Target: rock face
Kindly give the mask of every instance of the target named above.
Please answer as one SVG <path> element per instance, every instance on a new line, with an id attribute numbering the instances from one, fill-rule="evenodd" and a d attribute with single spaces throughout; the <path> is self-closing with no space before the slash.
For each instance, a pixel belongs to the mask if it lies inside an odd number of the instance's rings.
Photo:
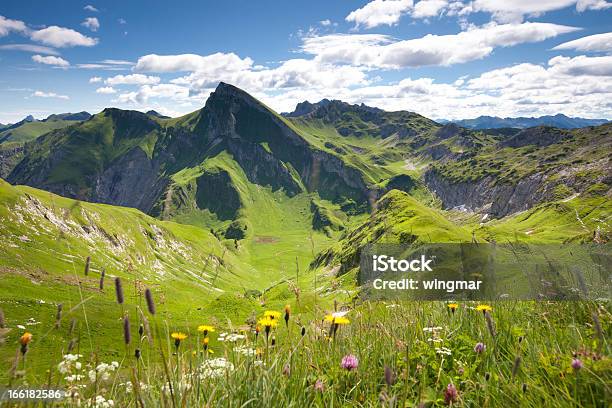
<path id="1" fill-rule="evenodd" d="M 4 148 L 0 149 L 0 178 L 7 178 L 10 173 L 17 164 L 22 158 L 24 149 L 22 145 L 10 148 Z"/>

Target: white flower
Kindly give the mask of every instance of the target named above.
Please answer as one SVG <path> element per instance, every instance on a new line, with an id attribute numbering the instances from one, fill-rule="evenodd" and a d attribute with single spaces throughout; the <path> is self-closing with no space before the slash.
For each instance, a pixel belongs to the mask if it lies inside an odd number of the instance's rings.
<path id="1" fill-rule="evenodd" d="M 451 355 L 451 351 L 449 348 L 443 347 L 439 347 L 441 348 L 435 348 L 437 354 L 447 355 Z"/>
<path id="2" fill-rule="evenodd" d="M 94 408 L 110 408 L 114 407 L 114 401 L 112 400 L 106 400 L 103 396 L 97 395 L 94 400 L 89 402 L 87 406 Z"/>
<path id="3" fill-rule="evenodd" d="M 236 334 L 232 333 L 232 334 L 225 333 L 221 333 L 218 338 L 219 341 L 224 342 L 226 342 L 225 341 L 234 343 L 240 340 L 246 339 L 246 335 Z"/>
<path id="4" fill-rule="evenodd" d="M 230 362 L 224 358 L 216 358 L 214 359 L 206 360 L 200 365 L 199 369 L 200 377 L 203 378 L 215 378 L 220 377 L 224 375 L 226 371 L 230 371 L 234 369 L 234 365 Z"/>
<path id="5" fill-rule="evenodd" d="M 252 348 L 246 346 L 242 346 L 240 347 L 235 347 L 233 350 L 236 352 L 249 357 L 249 356 L 253 356 L 256 354 L 256 350 Z"/>

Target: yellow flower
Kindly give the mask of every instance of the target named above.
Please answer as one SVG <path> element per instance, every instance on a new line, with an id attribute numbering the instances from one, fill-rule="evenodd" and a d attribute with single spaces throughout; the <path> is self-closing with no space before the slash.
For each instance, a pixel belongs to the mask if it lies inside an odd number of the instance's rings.
<path id="1" fill-rule="evenodd" d="M 258 325 L 262 326 L 268 330 L 271 328 L 275 327 L 278 325 L 278 321 L 270 317 L 265 317 L 258 320 Z"/>
<path id="2" fill-rule="evenodd" d="M 345 325 L 350 323 L 349 319 L 344 317 L 336 317 L 334 321 L 335 324 L 340 325 Z"/>
<path id="3" fill-rule="evenodd" d="M 205 335 L 211 332 L 215 332 L 215 328 L 213 326 L 207 325 L 199 325 L 197 329 L 198 331 L 204 333 Z"/>
<path id="4" fill-rule="evenodd" d="M 264 313 L 264 317 L 266 317 L 272 320 L 278 319 L 281 317 L 281 313 L 277 311 L 267 311 L 265 312 Z"/>
<path id="5" fill-rule="evenodd" d="M 345 318 L 343 315 L 335 314 L 330 314 L 325 316 L 325 321 L 340 325 L 345 325 L 350 323 L 349 319 Z"/>
<path id="6" fill-rule="evenodd" d="M 454 313 L 455 311 L 459 306 L 457 303 L 450 303 L 447 305 L 450 310 Z"/>
<path id="7" fill-rule="evenodd" d="M 482 305 L 478 305 L 476 308 L 477 311 L 481 311 L 484 313 L 492 311 L 492 307 L 488 305 L 484 304 L 480 304 Z"/>
<path id="8" fill-rule="evenodd" d="M 20 337 L 19 342 L 21 345 L 22 346 L 27 346 L 31 341 L 33 336 L 31 333 L 27 332 L 26 332 Z"/>
<path id="9" fill-rule="evenodd" d="M 179 332 L 174 332 L 171 334 L 171 338 L 175 340 L 181 341 L 187 338 L 188 337 L 186 334 Z"/>

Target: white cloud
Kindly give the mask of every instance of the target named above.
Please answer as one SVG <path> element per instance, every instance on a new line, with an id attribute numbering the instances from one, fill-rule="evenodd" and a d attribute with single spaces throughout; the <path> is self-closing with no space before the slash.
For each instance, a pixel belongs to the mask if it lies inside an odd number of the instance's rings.
<path id="1" fill-rule="evenodd" d="M 89 47 L 97 44 L 98 40 L 94 38 L 88 37 L 74 30 L 57 26 L 49 26 L 49 27 L 36 31 L 32 32 L 30 36 L 32 40 L 48 45 L 61 48 L 63 47 L 80 46 L 84 46 Z"/>
<path id="2" fill-rule="evenodd" d="M 94 32 L 95 32 L 100 28 L 100 24 L 97 18 L 95 17 L 88 17 L 80 24 L 83 26 L 89 29 Z"/>
<path id="3" fill-rule="evenodd" d="M 323 20 L 322 20 L 318 23 L 322 26 L 326 27 L 332 25 L 332 24 L 331 20 L 327 19 Z"/>
<path id="4" fill-rule="evenodd" d="M 216 53 L 211 55 L 203 56 L 194 54 L 162 55 L 151 54 L 143 56 L 139 58 L 134 69 L 137 71 L 162 73 L 169 72 L 194 71 L 204 71 L 208 72 L 223 71 L 238 71 L 250 68 L 253 62 L 250 58 L 242 59 L 234 53 Z"/>
<path id="5" fill-rule="evenodd" d="M 103 64 L 118 65 L 134 65 L 134 63 L 130 61 L 121 60 L 111 59 L 106 59 L 99 62 Z"/>
<path id="6" fill-rule="evenodd" d="M 571 41 L 563 43 L 553 48 L 553 50 L 574 50 L 586 52 L 599 52 L 612 53 L 612 32 L 608 32 L 584 37 Z"/>
<path id="7" fill-rule="evenodd" d="M 188 101 L 190 98 L 190 93 L 189 88 L 173 84 L 160 84 L 156 85 L 143 85 L 138 91 L 121 94 L 117 99 L 118 102 L 123 103 L 129 103 L 139 105 L 146 104 L 152 98 L 167 98 L 176 101 Z"/>
<path id="8" fill-rule="evenodd" d="M 583 55 L 572 58 L 557 56 L 549 60 L 548 64 L 554 72 L 564 75 L 577 76 L 595 76 L 612 77 L 612 56 L 596 57 L 589 57 Z"/>
<path id="9" fill-rule="evenodd" d="M 11 32 L 27 32 L 27 27 L 24 22 L 18 20 L 14 20 L 6 18 L 0 14 L 0 37 L 6 36 Z"/>
<path id="10" fill-rule="evenodd" d="M 98 83 L 102 82 L 102 78 L 97 76 L 96 76 L 89 78 L 89 83 Z"/>
<path id="11" fill-rule="evenodd" d="M 112 87 L 99 87 L 101 88 L 96 89 L 96 93 L 103 94 L 115 94 L 117 91 Z"/>
<path id="12" fill-rule="evenodd" d="M 93 6 L 91 5 L 86 5 L 84 8 L 84 10 L 92 12 L 98 12 L 99 10 Z"/>
<path id="13" fill-rule="evenodd" d="M 30 52 L 34 53 L 50 55 L 60 55 L 55 49 L 48 47 L 31 44 L 5 44 L 0 46 L 0 50 L 10 50 Z"/>
<path id="14" fill-rule="evenodd" d="M 35 62 L 43 64 L 56 66 L 64 68 L 70 67 L 70 63 L 66 60 L 60 57 L 52 56 L 48 56 L 34 55 L 30 58 Z"/>
<path id="15" fill-rule="evenodd" d="M 425 18 L 437 16 L 448 6 L 448 1 L 444 0 L 422 0 L 414 5 L 414 9 L 411 13 L 412 18 Z"/>
<path id="16" fill-rule="evenodd" d="M 148 85 L 157 84 L 160 82 L 160 78 L 155 76 L 150 76 L 139 74 L 131 74 L 129 75 L 117 75 L 113 77 L 107 78 L 104 82 L 105 84 L 113 86 L 118 85 Z"/>
<path id="17" fill-rule="evenodd" d="M 36 90 L 32 95 L 32 96 L 37 97 L 48 98 L 52 98 L 65 99 L 65 100 L 69 99 L 69 97 L 65 95 L 61 95 L 53 92 L 47 92 Z"/>
<path id="18" fill-rule="evenodd" d="M 125 19 L 121 18 L 120 18 L 117 20 L 119 24 L 123 25 L 127 24 L 127 21 Z"/>
<path id="19" fill-rule="evenodd" d="M 528 23 L 518 24 L 502 24 L 490 23 L 480 27 L 472 27 L 457 34 L 445 35 L 428 35 L 415 39 L 398 41 L 383 35 L 355 35 L 337 34 L 304 38 L 302 48 L 304 52 L 314 55 L 317 60 L 327 63 L 395 69 L 399 68 L 438 65 L 446 66 L 481 59 L 491 54 L 496 47 L 508 47 L 523 43 L 542 41 L 562 34 L 579 30 L 579 28 L 547 23 Z"/>
<path id="20" fill-rule="evenodd" d="M 382 25 L 387 25 L 391 26 L 398 23 L 401 16 L 405 14 L 413 7 L 413 0 L 375 0 L 370 2 L 361 8 L 353 11 L 346 16 L 345 20 L 349 22 L 354 22 L 356 27 L 360 27 L 371 28 Z"/>
<path id="21" fill-rule="evenodd" d="M 612 7 L 612 3 L 604 0 L 578 0 L 576 6 L 576 11 L 582 12 L 588 10 L 600 10 L 610 8 Z"/>

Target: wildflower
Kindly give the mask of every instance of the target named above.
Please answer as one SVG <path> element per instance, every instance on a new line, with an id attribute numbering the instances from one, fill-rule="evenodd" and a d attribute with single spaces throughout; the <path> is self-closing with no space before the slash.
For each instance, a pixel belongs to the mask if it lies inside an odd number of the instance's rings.
<path id="1" fill-rule="evenodd" d="M 394 384 L 395 382 L 395 376 L 391 368 L 387 366 L 385 366 L 384 373 L 385 383 L 386 381 L 387 386 L 390 386 Z"/>
<path id="2" fill-rule="evenodd" d="M 474 352 L 478 354 L 479 354 L 483 353 L 486 349 L 486 345 L 484 343 L 480 342 L 474 346 Z"/>
<path id="3" fill-rule="evenodd" d="M 334 338 L 338 330 L 339 326 L 349 324 L 350 322 L 348 318 L 344 317 L 344 314 L 334 313 L 325 316 L 325 320 L 331 322 L 330 328 L 330 332 L 329 337 Z"/>
<path id="4" fill-rule="evenodd" d="M 351 354 L 344 356 L 341 361 L 341 367 L 347 370 L 347 371 L 351 371 L 357 368 L 358 366 L 358 358 Z"/>
<path id="5" fill-rule="evenodd" d="M 84 274 L 86 276 L 88 276 L 90 268 L 91 257 L 89 255 L 86 259 Z"/>
<path id="6" fill-rule="evenodd" d="M 196 329 L 200 332 L 203 333 L 204 336 L 206 336 L 211 332 L 215 332 L 215 328 L 213 326 L 207 325 L 201 325 Z"/>
<path id="7" fill-rule="evenodd" d="M 484 304 L 481 304 L 476 307 L 477 312 L 478 311 L 482 311 L 484 315 L 484 313 L 492 311 L 492 307 L 488 305 Z"/>
<path id="8" fill-rule="evenodd" d="M 576 358 L 575 357 L 572 361 L 571 366 L 576 372 L 583 368 L 583 363 L 580 359 Z"/>
<path id="9" fill-rule="evenodd" d="M 131 336 L 130 325 L 129 321 L 128 316 L 124 316 L 123 321 L 123 327 L 124 341 L 126 345 L 129 345 L 131 341 Z"/>
<path id="10" fill-rule="evenodd" d="M 63 360 L 58 364 L 58 371 L 62 374 L 68 374 L 72 373 L 73 369 L 77 371 L 81 369 L 82 365 L 78 360 L 83 356 L 79 354 L 67 354 L 63 356 Z"/>
<path id="11" fill-rule="evenodd" d="M 521 359 L 522 360 L 520 356 L 517 356 L 515 359 L 512 370 L 512 376 L 513 378 L 517 375 L 520 368 L 521 363 Z"/>
<path id="12" fill-rule="evenodd" d="M 290 318 L 290 305 L 287 304 L 284 309 L 285 314 L 284 317 L 285 322 L 287 327 L 288 327 L 288 323 Z"/>
<path id="13" fill-rule="evenodd" d="M 33 337 L 31 333 L 27 332 L 26 332 L 20 337 L 19 342 L 21 346 L 21 352 L 24 356 L 27 352 L 28 350 L 28 345 L 31 341 Z"/>
<path id="14" fill-rule="evenodd" d="M 171 338 L 175 340 L 175 347 L 178 349 L 182 340 L 185 340 L 187 337 L 187 335 L 183 333 L 179 332 L 174 332 L 171 334 Z"/>
<path id="15" fill-rule="evenodd" d="M 147 305 L 148 310 L 151 315 L 155 315 L 156 311 L 155 304 L 153 300 L 152 292 L 148 287 L 145 291 L 145 297 Z"/>
<path id="16" fill-rule="evenodd" d="M 445 404 L 448 405 L 457 401 L 458 397 L 458 392 L 454 384 L 450 383 L 451 384 L 448 384 L 444 392 L 444 396 Z"/>
<path id="17" fill-rule="evenodd" d="M 266 335 L 266 339 L 269 336 L 271 329 L 277 326 L 277 320 L 274 319 L 268 316 L 261 319 L 258 322 L 259 325 L 264 327 L 264 328 Z"/>
<path id="18" fill-rule="evenodd" d="M 62 316 L 63 306 L 64 305 L 60 303 L 59 305 L 58 303 L 56 314 L 56 318 L 55 327 L 58 328 L 59 328 Z"/>
<path id="19" fill-rule="evenodd" d="M 108 381 L 110 378 L 111 374 L 117 370 L 119 366 L 119 362 L 114 361 L 109 364 L 105 363 L 101 363 L 92 370 L 88 371 L 88 376 L 91 382 L 93 383 L 97 381 L 103 381 L 101 382 Z"/>
<path id="20" fill-rule="evenodd" d="M 201 378 L 217 378 L 222 376 L 228 371 L 234 370 L 234 364 L 224 358 L 216 358 L 214 359 L 209 359 L 203 362 L 198 368 L 199 374 Z"/>
<path id="21" fill-rule="evenodd" d="M 257 356 L 260 352 L 260 350 L 257 350 L 246 346 L 243 346 L 239 347 L 235 347 L 233 350 L 238 353 L 248 357 Z"/>
<path id="22" fill-rule="evenodd" d="M 276 320 L 280 319 L 281 315 L 281 313 L 277 311 L 265 311 L 264 313 L 264 317 L 266 317 L 270 319 L 271 320 Z"/>
<path id="23" fill-rule="evenodd" d="M 219 341 L 223 342 L 227 341 L 228 342 L 234 343 L 240 340 L 242 340 L 246 339 L 246 336 L 241 334 L 231 333 L 232 334 L 225 333 L 221 333 L 218 338 Z"/>
<path id="24" fill-rule="evenodd" d="M 315 391 L 322 392 L 324 392 L 325 388 L 325 386 L 322 380 L 318 379 L 317 379 L 314 385 L 314 387 Z"/>
<path id="25" fill-rule="evenodd" d="M 106 400 L 103 396 L 99 395 L 95 397 L 95 398 L 88 406 L 92 407 L 93 408 L 110 408 L 114 407 L 114 401 L 112 400 Z"/>
<path id="26" fill-rule="evenodd" d="M 103 268 L 101 272 L 99 283 L 99 288 L 102 292 L 104 289 L 104 285 L 105 273 L 105 269 Z"/>
<path id="27" fill-rule="evenodd" d="M 203 348 L 205 352 L 208 350 L 209 342 L 209 338 L 207 337 L 206 336 L 203 340 Z"/>
<path id="28" fill-rule="evenodd" d="M 459 306 L 457 303 L 451 303 L 447 305 L 449 309 L 450 309 L 453 314 L 454 314 L 456 310 Z"/>
<path id="29" fill-rule="evenodd" d="M 441 348 L 436 347 L 435 350 L 437 354 L 445 355 L 449 355 L 449 357 L 452 353 L 450 349 L 445 347 L 439 347 Z"/>
<path id="30" fill-rule="evenodd" d="M 124 296 L 122 284 L 121 280 L 119 277 L 115 277 L 115 288 L 117 303 L 119 304 L 123 304 L 124 302 Z"/>

